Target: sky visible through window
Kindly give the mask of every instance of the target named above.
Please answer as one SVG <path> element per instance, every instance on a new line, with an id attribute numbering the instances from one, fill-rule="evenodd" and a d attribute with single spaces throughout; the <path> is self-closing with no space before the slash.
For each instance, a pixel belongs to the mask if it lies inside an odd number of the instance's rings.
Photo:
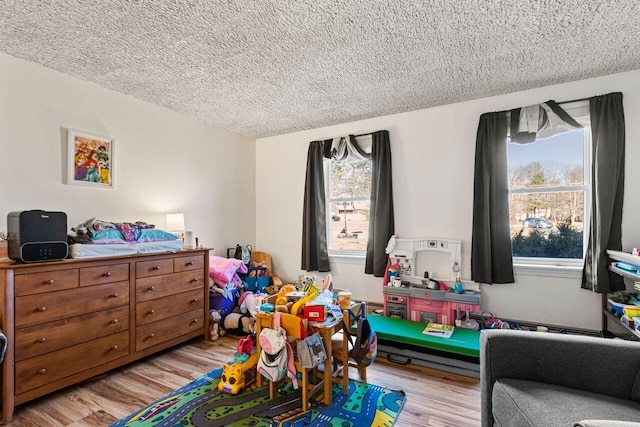
<path id="1" fill-rule="evenodd" d="M 584 131 L 580 130 L 566 133 L 543 140 L 537 140 L 533 143 L 529 144 L 508 144 L 509 170 L 524 166 L 536 161 L 546 166 L 555 166 L 559 167 L 568 166 L 572 168 L 583 164 Z"/>

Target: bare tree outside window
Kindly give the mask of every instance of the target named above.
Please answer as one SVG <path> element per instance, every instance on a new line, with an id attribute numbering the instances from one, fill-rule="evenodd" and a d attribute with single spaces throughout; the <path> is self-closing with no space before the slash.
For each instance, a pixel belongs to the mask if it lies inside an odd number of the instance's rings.
<path id="1" fill-rule="evenodd" d="M 366 251 L 369 223 L 371 180 L 371 161 L 366 160 L 356 161 L 337 161 L 331 160 L 331 166 L 328 203 L 330 214 L 330 223 L 328 227 L 329 233 L 328 239 L 330 251 L 353 252 L 362 252 Z"/>

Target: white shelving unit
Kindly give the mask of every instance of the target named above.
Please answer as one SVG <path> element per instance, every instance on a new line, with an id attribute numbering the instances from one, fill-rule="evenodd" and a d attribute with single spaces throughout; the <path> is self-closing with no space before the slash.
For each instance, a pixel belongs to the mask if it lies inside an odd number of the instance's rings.
<path id="1" fill-rule="evenodd" d="M 608 302 L 607 295 L 603 293 L 603 332 L 607 331 L 608 320 L 611 320 L 625 330 L 636 340 L 640 340 L 640 332 L 639 332 L 625 324 L 608 309 Z M 636 256 L 628 253 L 611 250 L 607 250 L 607 253 L 612 260 L 628 263 L 633 265 L 640 266 L 640 256 Z M 631 279 L 635 281 L 640 281 L 640 275 L 638 272 L 640 269 L 635 273 L 634 272 L 619 268 L 613 265 L 609 265 L 609 270 L 624 277 Z"/>

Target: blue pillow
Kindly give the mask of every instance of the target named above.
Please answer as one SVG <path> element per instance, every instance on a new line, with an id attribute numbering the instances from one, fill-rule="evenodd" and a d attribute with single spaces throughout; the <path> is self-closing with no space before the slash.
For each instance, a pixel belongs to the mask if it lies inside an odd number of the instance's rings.
<path id="1" fill-rule="evenodd" d="M 175 240 L 178 238 L 175 234 L 171 233 L 158 229 L 143 229 L 138 241 L 148 241 L 171 240 Z"/>
<path id="2" fill-rule="evenodd" d="M 125 243 L 122 233 L 116 229 L 106 229 L 95 233 L 92 239 L 94 243 Z"/>

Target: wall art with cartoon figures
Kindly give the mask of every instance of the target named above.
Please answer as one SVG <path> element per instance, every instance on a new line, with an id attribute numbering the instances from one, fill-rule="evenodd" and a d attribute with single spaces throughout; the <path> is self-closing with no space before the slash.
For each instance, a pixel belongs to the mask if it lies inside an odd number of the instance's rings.
<path id="1" fill-rule="evenodd" d="M 90 186 L 114 189 L 114 140 L 110 138 L 89 134 L 85 132 L 68 129 L 67 184 Z"/>

